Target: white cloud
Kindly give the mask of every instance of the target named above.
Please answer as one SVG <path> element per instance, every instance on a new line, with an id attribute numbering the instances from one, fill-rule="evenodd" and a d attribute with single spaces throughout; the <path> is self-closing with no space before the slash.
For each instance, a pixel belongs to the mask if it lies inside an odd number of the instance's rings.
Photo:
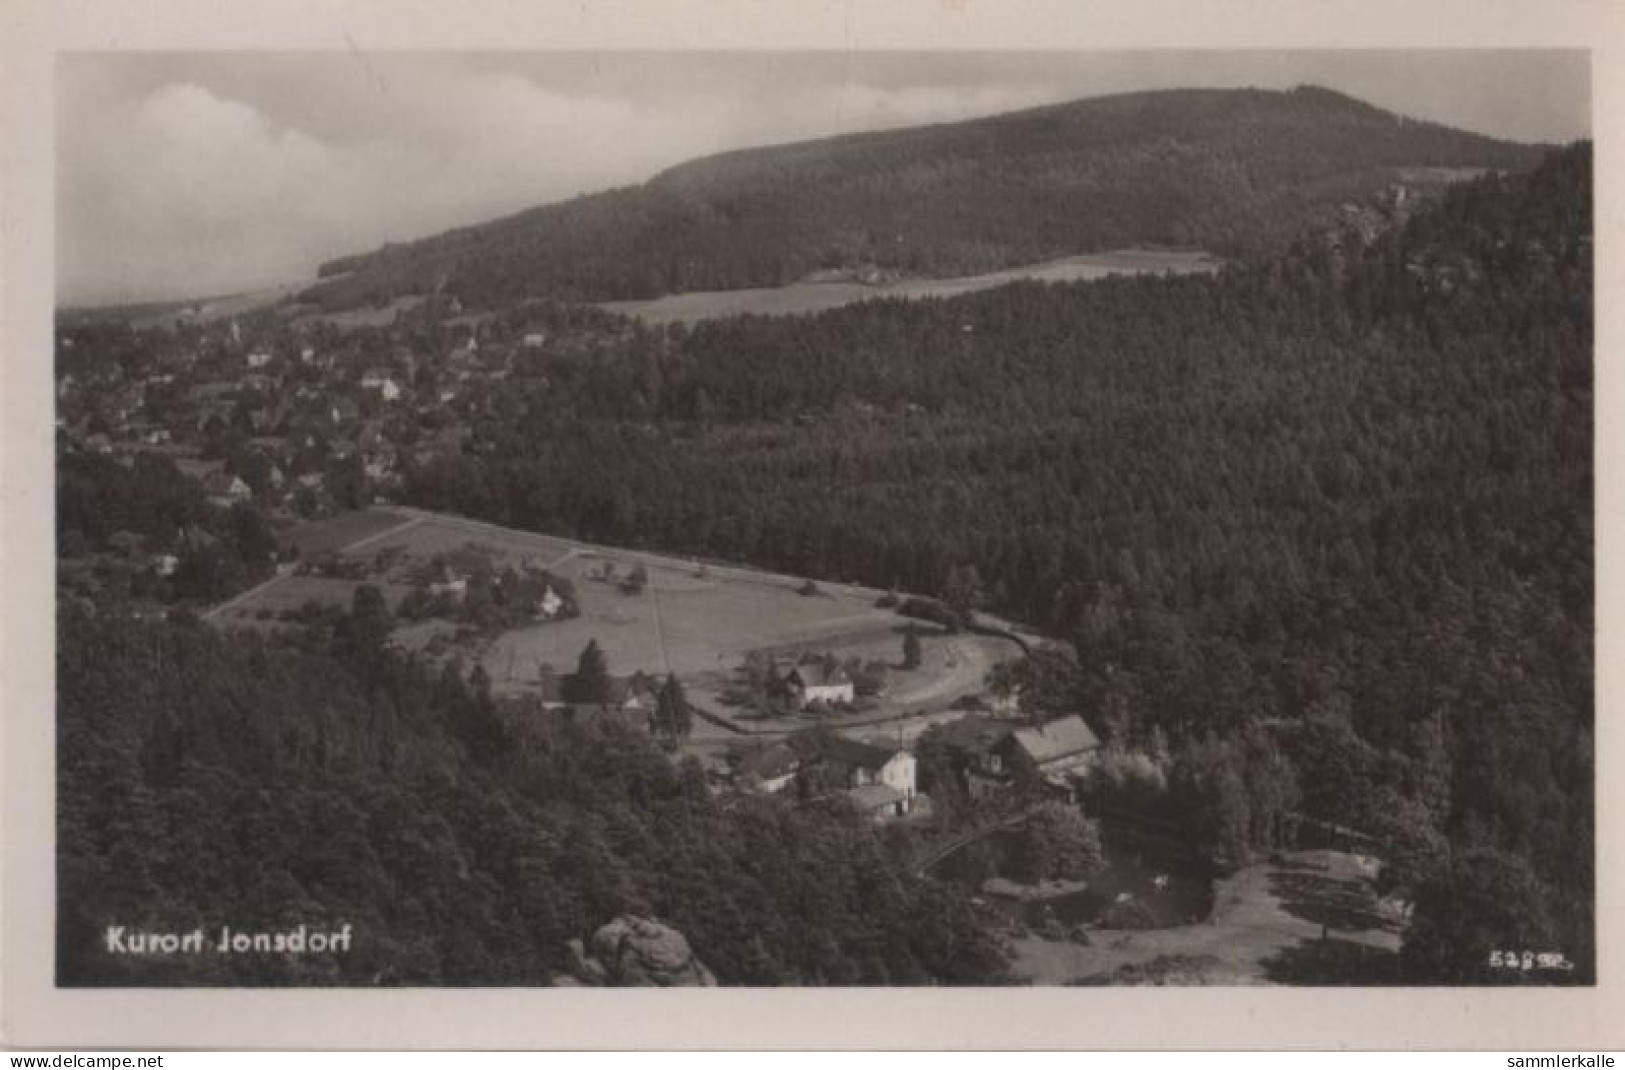
<path id="1" fill-rule="evenodd" d="M 310 277 L 319 261 L 612 185 L 638 181 L 710 140 L 704 126 L 629 101 L 568 96 L 547 90 L 516 74 L 444 74 L 392 85 L 384 107 L 395 114 L 393 136 L 330 142 L 277 122 L 260 110 L 195 83 L 165 83 L 133 101 L 78 101 L 78 114 L 64 126 L 59 189 L 59 286 L 66 301 L 225 292 Z"/>
<path id="2" fill-rule="evenodd" d="M 114 104 L 74 131 L 64 151 L 59 207 L 59 253 L 65 297 L 79 292 L 135 295 L 185 291 L 199 283 L 225 290 L 268 282 L 308 261 L 310 230 L 326 220 L 323 194 L 344 171 L 345 161 L 327 147 L 299 131 L 278 127 L 269 117 L 240 102 L 222 99 L 201 85 L 171 84 L 129 104 Z"/>

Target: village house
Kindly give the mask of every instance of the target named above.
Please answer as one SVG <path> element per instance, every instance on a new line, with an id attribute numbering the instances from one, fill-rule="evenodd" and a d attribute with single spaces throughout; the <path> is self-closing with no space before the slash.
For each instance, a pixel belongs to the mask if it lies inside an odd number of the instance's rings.
<path id="1" fill-rule="evenodd" d="M 564 607 L 564 600 L 556 593 L 551 585 L 546 585 L 537 605 L 536 613 L 539 618 L 549 620 L 555 618 Z"/>
<path id="2" fill-rule="evenodd" d="M 140 442 L 147 445 L 162 445 L 170 443 L 172 439 L 171 432 L 166 428 L 155 425 L 144 425 L 139 427 L 132 425 L 131 431 Z"/>
<path id="3" fill-rule="evenodd" d="M 737 755 L 734 770 L 735 783 L 743 790 L 759 794 L 770 794 L 782 791 L 793 782 L 801 766 L 801 758 L 794 748 L 782 741 L 776 741 L 765 746 L 757 747 Z"/>
<path id="4" fill-rule="evenodd" d="M 384 401 L 391 402 L 398 400 L 402 395 L 403 391 L 390 369 L 374 367 L 364 372 L 360 384 L 363 389 L 377 390 Z"/>
<path id="5" fill-rule="evenodd" d="M 871 820 L 879 822 L 906 816 L 910 811 L 912 800 L 891 786 L 884 784 L 873 784 L 850 789 L 846 794 L 847 799 L 854 807 Z"/>
<path id="6" fill-rule="evenodd" d="M 792 736 L 786 741 L 799 758 L 797 774 L 808 789 L 839 792 L 866 814 L 877 820 L 906 816 L 912 809 L 917 792 L 917 763 L 913 754 L 901 747 L 884 747 L 858 741 L 830 732 L 815 729 Z"/>
<path id="7" fill-rule="evenodd" d="M 608 684 L 608 693 L 603 702 L 572 702 L 568 698 L 569 677 L 545 669 L 538 674 L 537 688 L 543 709 L 559 712 L 578 718 L 589 718 L 604 723 L 613 722 L 634 731 L 651 732 L 653 715 L 658 702 L 654 682 L 640 673 L 627 677 L 610 677 Z"/>
<path id="8" fill-rule="evenodd" d="M 466 598 L 468 589 L 468 581 L 466 576 L 458 575 L 448 575 L 445 579 L 429 583 L 427 587 L 428 593 L 434 597 L 448 597 L 457 602 L 461 602 Z"/>
<path id="9" fill-rule="evenodd" d="M 855 685 L 849 673 L 831 659 L 803 661 L 779 679 L 783 691 L 799 709 L 821 708 L 852 703 L 855 697 Z"/>
<path id="10" fill-rule="evenodd" d="M 396 459 L 393 449 L 370 452 L 363 456 L 363 471 L 367 478 L 379 482 L 388 482 L 394 477 Z"/>
<path id="11" fill-rule="evenodd" d="M 1097 757 L 1102 743 L 1081 716 L 1075 714 L 1046 722 L 1039 726 L 1016 729 L 999 749 L 1009 763 L 1019 769 L 1028 769 L 1042 779 L 1059 787 L 1065 787 L 1068 778 L 1086 773 Z"/>
<path id="12" fill-rule="evenodd" d="M 233 505 L 252 499 L 252 490 L 240 476 L 229 474 L 222 470 L 217 470 L 210 473 L 204 480 L 204 486 L 210 504 L 218 508 L 229 508 Z"/>
<path id="13" fill-rule="evenodd" d="M 943 727 L 943 741 L 971 796 L 979 799 L 1023 784 L 1040 786 L 1057 794 L 1071 794 L 1070 778 L 1086 774 L 1098 754 L 1102 744 L 1080 715 L 1071 715 L 1050 721 L 1040 726 L 972 715 Z"/>

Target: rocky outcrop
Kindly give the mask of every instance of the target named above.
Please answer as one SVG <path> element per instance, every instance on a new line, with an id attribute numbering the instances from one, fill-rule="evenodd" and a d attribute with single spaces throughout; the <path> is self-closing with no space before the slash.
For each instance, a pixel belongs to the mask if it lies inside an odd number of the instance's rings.
<path id="1" fill-rule="evenodd" d="M 623 914 L 597 930 L 588 945 L 579 940 L 569 941 L 570 975 L 576 982 L 589 985 L 620 986 L 716 986 L 716 978 L 695 955 L 682 933 L 658 920 Z"/>

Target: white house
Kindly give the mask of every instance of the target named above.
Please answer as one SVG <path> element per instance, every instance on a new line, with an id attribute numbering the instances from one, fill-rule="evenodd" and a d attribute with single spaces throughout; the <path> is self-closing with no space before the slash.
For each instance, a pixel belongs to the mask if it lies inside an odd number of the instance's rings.
<path id="1" fill-rule="evenodd" d="M 361 386 L 365 389 L 371 389 L 378 390 L 384 401 L 391 402 L 398 400 L 401 396 L 403 391 L 389 370 L 380 368 L 374 368 L 366 371 L 361 379 Z"/>
<path id="2" fill-rule="evenodd" d="M 905 816 L 912 810 L 917 791 L 917 759 L 903 747 L 882 746 L 851 739 L 831 732 L 813 731 L 792 736 L 787 742 L 799 757 L 801 771 L 822 768 L 851 802 L 866 814 L 878 820 Z"/>
<path id="3" fill-rule="evenodd" d="M 852 778 L 854 784 L 846 793 L 849 801 L 873 820 L 882 821 L 907 815 L 912 809 L 916 791 L 917 760 L 906 750 L 898 749 L 878 766 L 853 766 Z"/>
<path id="4" fill-rule="evenodd" d="M 431 596 L 448 596 L 460 603 L 467 595 L 467 578 L 458 576 L 442 582 L 433 582 L 428 585 L 428 591 Z"/>
<path id="5" fill-rule="evenodd" d="M 210 503 L 220 508 L 227 508 L 236 503 L 245 502 L 252 498 L 252 489 L 239 475 L 227 475 L 224 471 L 217 470 L 208 476 L 204 481 Z"/>
<path id="6" fill-rule="evenodd" d="M 744 790 L 762 794 L 778 793 L 792 783 L 801 765 L 800 756 L 786 743 L 780 741 L 758 747 L 741 755 L 738 760 L 736 774 L 738 782 Z"/>
<path id="7" fill-rule="evenodd" d="M 549 584 L 545 589 L 538 605 L 538 610 L 543 619 L 551 619 L 557 616 L 564 604 L 562 599 Z"/>
<path id="8" fill-rule="evenodd" d="M 852 805 L 872 820 L 879 822 L 907 815 L 911 801 L 889 785 L 875 784 L 851 789 L 845 794 Z"/>
<path id="9" fill-rule="evenodd" d="M 916 793 L 917 777 L 917 760 L 913 754 L 903 749 L 899 749 L 877 770 L 876 778 L 879 783 L 897 790 L 906 800 L 912 800 Z"/>
<path id="10" fill-rule="evenodd" d="M 782 681 L 801 709 L 851 703 L 855 697 L 855 685 L 849 674 L 842 667 L 819 662 L 812 662 L 796 666 Z"/>

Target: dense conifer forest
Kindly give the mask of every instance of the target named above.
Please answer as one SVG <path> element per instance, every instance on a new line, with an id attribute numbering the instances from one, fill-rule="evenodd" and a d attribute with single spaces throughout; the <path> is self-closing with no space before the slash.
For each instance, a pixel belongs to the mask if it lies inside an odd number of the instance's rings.
<path id="1" fill-rule="evenodd" d="M 1183 824 L 1204 857 L 1230 863 L 1279 848 L 1300 816 L 1382 844 L 1385 884 L 1415 902 L 1400 969 L 1410 983 L 1504 982 L 1533 976 L 1489 967 L 1494 948 L 1563 952 L 1577 967 L 1559 982 L 1594 978 L 1592 152 L 1582 143 L 1520 170 L 1461 184 L 1380 235 L 1315 223 L 1320 199 L 1257 179 L 1249 214 L 1183 218 L 1185 239 L 1245 255 L 1217 276 L 1015 285 L 951 300 L 875 301 L 801 319 L 748 317 L 654 330 L 566 304 L 505 308 L 503 317 L 567 321 L 591 344 L 532 352 L 459 451 L 404 471 L 407 502 L 538 531 L 768 566 L 810 578 L 869 582 L 942 620 L 994 612 L 1058 640 L 1020 664 L 1003 666 L 1036 714 L 1082 712 L 1107 740 L 1111 770 L 1154 759 L 1167 777 L 1134 805 Z M 429 671 L 392 653 L 376 590 L 286 639 L 214 631 L 177 609 L 166 622 L 132 622 L 65 585 L 59 604 L 59 979 L 65 983 L 545 984 L 569 969 L 565 944 L 624 912 L 668 919 L 724 984 L 992 983 L 1008 979 L 1002 951 L 962 892 L 913 873 L 907 836 L 836 809 L 709 794 L 701 771 L 632 732 L 503 707 L 481 672 Z M 190 551 L 161 601 L 200 605 L 248 583 L 271 562 L 267 520 L 246 504 L 217 510 L 168 463 L 63 451 L 58 466 L 58 537 L 109 558 L 134 537 Z M 1315 188 L 1353 143 L 1376 170 L 1415 155 L 1398 141 L 1423 136 L 1442 166 L 1478 158 L 1486 143 L 1312 94 L 1196 95 L 1216 129 L 1266 145 L 1283 122 L 1302 158 L 1256 154 Z M 164 930 L 318 920 L 352 921 L 367 937 L 344 957 L 128 960 L 96 952 L 107 923 Z M 755 189 L 804 160 L 731 156 L 664 176 L 660 188 Z M 1046 254 L 1009 233 L 968 255 L 951 240 L 910 251 L 909 270 L 958 272 Z M 1140 110 L 1028 113 L 1032 139 L 1056 122 L 1157 131 L 1174 118 Z M 608 294 L 696 280 L 592 274 L 580 276 Z M 834 143 L 887 173 L 888 135 Z M 517 251 L 491 279 L 547 276 Z M 1349 119 L 1327 143 L 1307 135 L 1328 108 Z M 452 329 L 427 321 L 421 348 L 447 346 Z M 765 279 L 732 265 L 704 285 Z M 471 301 L 513 296 L 472 276 Z M 767 281 L 825 263 L 760 266 Z M 927 783 L 940 756 L 925 740 L 919 756 Z M 1067 249 L 1118 238 L 1064 232 Z M 938 817 L 951 825 L 957 800 L 941 792 Z"/>
<path id="2" fill-rule="evenodd" d="M 435 675 L 400 661 L 382 645 L 388 626 L 362 587 L 352 613 L 295 644 L 275 644 L 186 622 L 134 625 L 67 610 L 60 621 L 58 980 L 65 984 L 547 985 L 570 969 L 566 946 L 620 914 L 654 915 L 673 923 L 724 985 L 997 983 L 1005 970 L 1000 950 L 974 917 L 962 892 L 911 873 L 898 845 L 860 815 L 765 797 L 723 804 L 710 795 L 696 763 L 676 764 L 646 736 L 588 721 L 499 713 L 478 670 L 467 682 L 455 669 Z M 108 925 L 155 932 L 237 929 L 353 924 L 355 947 L 345 955 L 108 955 L 104 946 Z"/>
<path id="3" fill-rule="evenodd" d="M 464 455 L 411 474 L 413 501 L 517 526 L 748 561 L 805 574 L 941 595 L 973 567 L 986 605 L 1065 639 L 1073 654 L 1056 699 L 1110 718 L 1112 733 L 1129 745 L 1164 736 L 1208 777 L 1215 806 L 1264 805 L 1244 788 L 1288 756 L 1307 812 L 1406 845 L 1391 873 L 1418 897 L 1405 959 L 1415 981 L 1484 980 L 1488 940 L 1563 949 L 1590 977 L 1593 869 L 1593 607 L 1591 151 L 1582 144 L 1551 155 L 1537 170 L 1469 182 L 1368 245 L 1325 231 L 1214 278 L 1128 279 L 1077 285 L 1018 285 L 949 301 L 873 302 L 802 319 L 740 319 L 638 334 L 616 352 L 546 358 L 538 386 Z"/>
<path id="4" fill-rule="evenodd" d="M 433 290 L 455 295 L 467 306 L 489 308 L 536 296 L 583 300 L 650 297 L 675 292 L 783 285 L 818 271 L 870 269 L 936 277 L 975 274 L 1088 251 L 1155 244 L 1237 257 L 1281 250 L 1306 228 L 1330 217 L 1341 203 L 1381 190 L 1403 176 L 1425 185 L 1430 169 L 1521 169 L 1532 165 L 1540 151 L 1398 116 L 1328 90 L 1308 86 L 1291 92 L 1179 90 L 1096 98 L 970 121 L 733 152 L 682 164 L 637 187 L 609 191 L 327 264 L 306 297 L 333 308 Z"/>

